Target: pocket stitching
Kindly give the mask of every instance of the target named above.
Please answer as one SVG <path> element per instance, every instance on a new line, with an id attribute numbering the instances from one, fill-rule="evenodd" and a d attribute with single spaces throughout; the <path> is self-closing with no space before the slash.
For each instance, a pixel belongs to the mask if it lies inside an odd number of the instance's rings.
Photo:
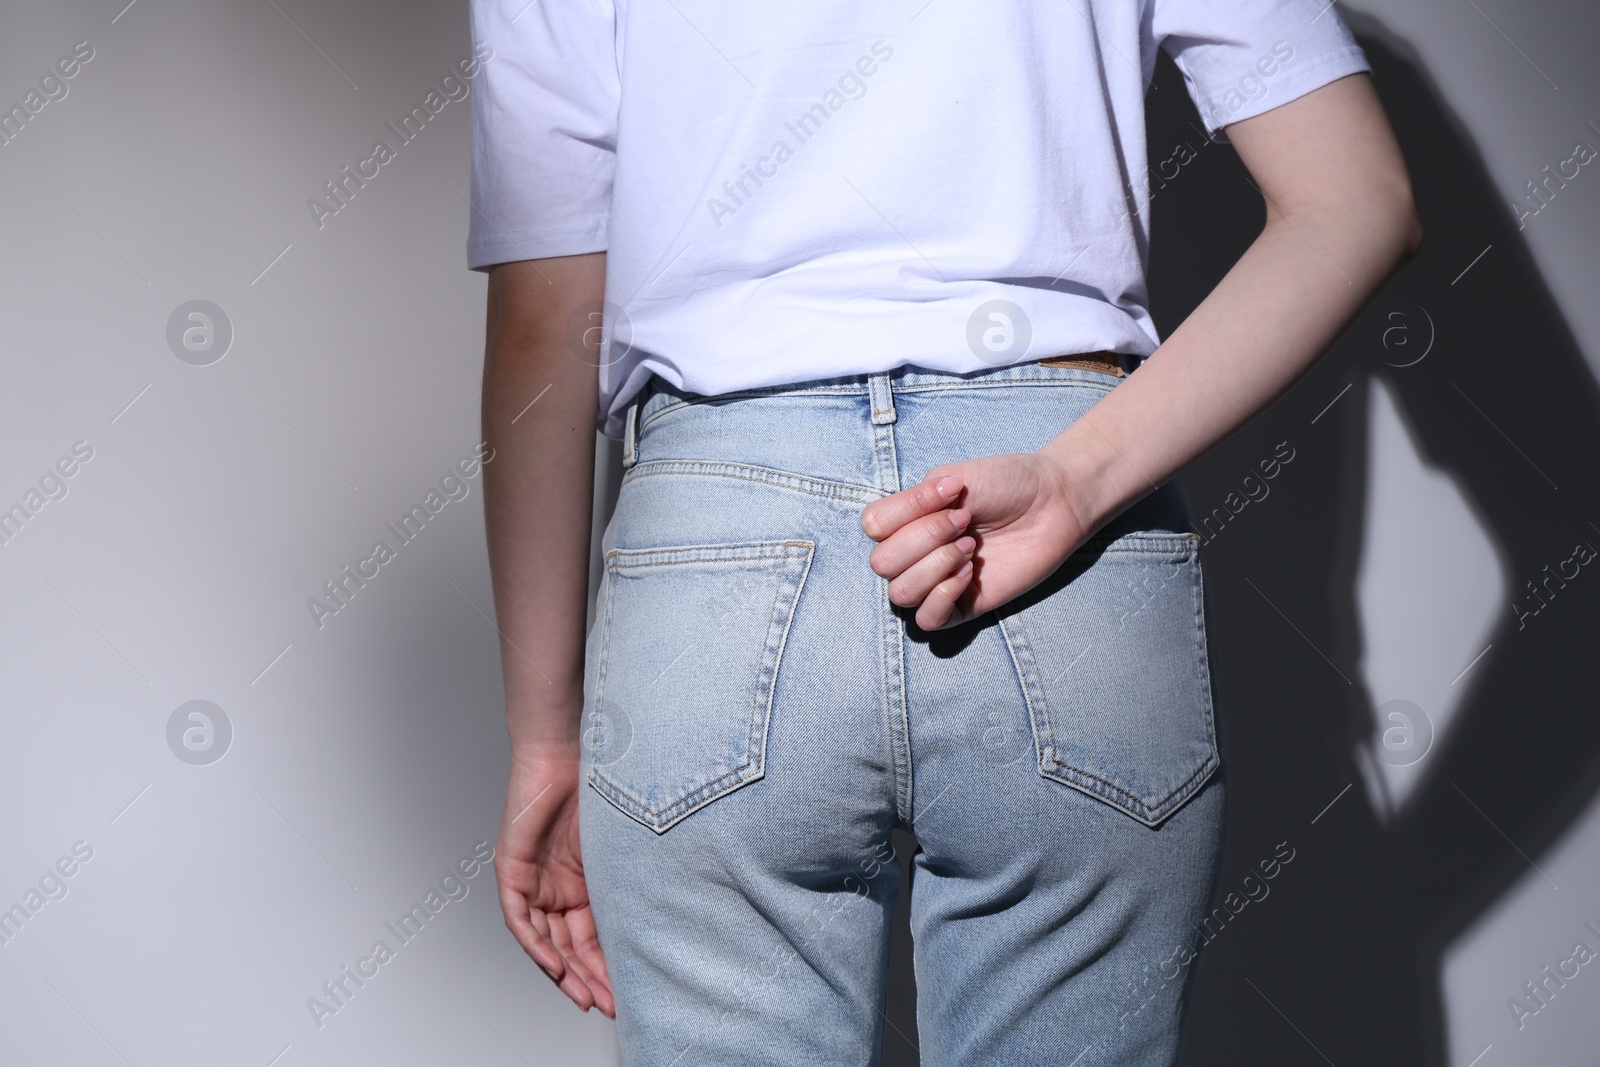
<path id="1" fill-rule="evenodd" d="M 764 777 L 767 736 L 776 689 L 776 679 L 795 614 L 814 556 L 815 542 L 801 540 L 740 545 L 669 546 L 655 549 L 613 549 L 606 557 L 607 572 L 665 567 L 687 563 L 756 560 L 777 560 L 773 605 L 768 617 L 768 643 L 761 649 L 761 667 L 757 674 L 756 705 L 750 709 L 751 723 L 747 738 L 747 757 L 743 763 L 658 811 L 592 764 L 586 777 L 588 784 L 625 814 L 660 835 L 695 812 L 741 786 Z M 605 683 L 609 670 L 614 598 L 608 596 L 595 703 L 604 699 Z M 773 640 L 772 630 L 779 623 L 780 600 L 792 584 L 791 603 Z M 622 564 L 616 558 L 632 555 L 646 557 L 661 554 L 668 559 Z M 746 555 L 724 554 L 723 549 L 773 549 Z M 675 554 L 685 554 L 685 558 L 671 560 Z"/>
<path id="2" fill-rule="evenodd" d="M 1147 805 L 1141 798 L 1100 775 L 1062 762 L 1056 755 L 1055 732 L 1031 638 L 1021 612 L 998 620 L 1023 691 L 1035 737 L 1039 775 L 1104 800 L 1145 825 L 1156 826 L 1177 810 L 1220 765 L 1209 672 L 1206 668 L 1203 604 L 1197 538 L 1192 535 L 1176 534 L 1169 536 L 1186 544 L 1180 561 L 1194 564 L 1190 586 L 1195 615 L 1196 680 L 1201 696 L 1201 706 L 1209 751 L 1195 771 L 1155 803 Z M 1168 540 L 1164 535 L 1140 533 L 1133 537 L 1157 541 Z M 1145 551 L 1131 547 L 1120 549 L 1108 546 L 1106 551 Z"/>

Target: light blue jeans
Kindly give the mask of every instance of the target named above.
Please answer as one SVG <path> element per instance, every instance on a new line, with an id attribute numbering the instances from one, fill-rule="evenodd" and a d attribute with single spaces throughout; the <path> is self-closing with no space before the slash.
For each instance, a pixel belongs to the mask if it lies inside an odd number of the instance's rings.
<path id="1" fill-rule="evenodd" d="M 921 1060 L 926 1066 L 1174 1064 L 1199 930 L 1217 875 L 1225 811 L 1221 751 L 1213 711 L 1201 570 L 1180 489 L 1170 484 L 1146 498 L 1069 558 L 1050 580 L 998 611 L 952 631 L 923 633 L 869 567 L 861 508 L 950 460 L 1037 450 L 1123 380 L 1094 370 L 1026 364 L 961 376 L 912 369 L 713 397 L 683 394 L 655 379 L 629 418 L 618 507 L 605 533 L 601 603 L 587 642 L 582 849 L 595 918 L 616 996 L 619 1041 L 627 1067 L 771 1064 L 822 1067 L 879 1063 L 891 917 L 900 877 L 889 843 L 893 826 L 916 834 L 911 907 Z"/>

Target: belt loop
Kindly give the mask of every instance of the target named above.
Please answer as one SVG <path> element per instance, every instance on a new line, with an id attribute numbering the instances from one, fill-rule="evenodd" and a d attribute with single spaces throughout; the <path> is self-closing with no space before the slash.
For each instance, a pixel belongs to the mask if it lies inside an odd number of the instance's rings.
<path id="1" fill-rule="evenodd" d="M 623 452 L 621 462 L 624 470 L 630 469 L 637 463 L 638 437 L 638 413 L 641 401 L 637 396 L 626 408 L 622 439 Z"/>
<path id="2" fill-rule="evenodd" d="M 877 426 L 895 423 L 897 418 L 889 372 L 871 374 L 868 378 L 869 392 L 872 408 L 872 423 Z"/>

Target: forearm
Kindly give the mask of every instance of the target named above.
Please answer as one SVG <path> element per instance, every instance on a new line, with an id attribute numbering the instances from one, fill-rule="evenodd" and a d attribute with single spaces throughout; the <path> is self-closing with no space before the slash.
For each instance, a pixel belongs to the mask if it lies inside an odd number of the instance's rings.
<path id="1" fill-rule="evenodd" d="M 1274 160 L 1255 159 L 1268 200 L 1268 222 L 1254 243 L 1215 289 L 1140 369 L 1042 450 L 1059 460 L 1087 526 L 1097 528 L 1168 479 L 1272 403 L 1308 370 L 1416 248 L 1421 236 L 1398 151 L 1388 136 L 1373 137 L 1351 149 L 1348 141 L 1328 133 L 1329 145 L 1295 144 L 1300 127 L 1285 124 L 1269 138 L 1275 152 L 1346 154 L 1344 173 L 1310 190 L 1274 173 Z"/>
<path id="2" fill-rule="evenodd" d="M 1097 527 L 1167 480 L 1260 412 L 1307 372 L 1402 260 L 1393 240 L 1364 240 L 1360 230 L 1331 212 L 1323 218 L 1273 219 L 1223 281 L 1137 372 L 1042 450 L 1059 456 L 1072 472 L 1091 525 Z"/>
<path id="3" fill-rule="evenodd" d="M 490 274 L 482 413 L 484 437 L 495 450 L 484 470 L 486 529 L 507 703 L 507 725 L 514 747 L 576 743 L 581 712 L 593 487 L 597 375 L 595 360 L 569 348 L 568 323 L 574 308 L 601 298 L 604 279 L 604 253 L 498 265 Z"/>

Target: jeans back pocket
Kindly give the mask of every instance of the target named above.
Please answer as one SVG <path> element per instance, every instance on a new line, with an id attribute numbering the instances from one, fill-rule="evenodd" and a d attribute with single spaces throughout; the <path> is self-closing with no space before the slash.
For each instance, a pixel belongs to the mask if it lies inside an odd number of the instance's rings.
<path id="1" fill-rule="evenodd" d="M 764 775 L 769 718 L 778 670 L 789 629 L 812 559 L 814 544 L 806 540 L 614 550 L 606 554 L 601 627 L 586 733 L 589 784 L 617 808 L 659 834 L 706 805 Z"/>
<path id="2" fill-rule="evenodd" d="M 1000 610 L 1000 621 L 1029 705 L 1041 774 L 1109 803 L 1146 825 L 1157 826 L 1197 792 L 1220 764 L 1208 664 L 1198 537 L 1179 533 L 1147 532 L 1092 538 L 1041 585 Z"/>

